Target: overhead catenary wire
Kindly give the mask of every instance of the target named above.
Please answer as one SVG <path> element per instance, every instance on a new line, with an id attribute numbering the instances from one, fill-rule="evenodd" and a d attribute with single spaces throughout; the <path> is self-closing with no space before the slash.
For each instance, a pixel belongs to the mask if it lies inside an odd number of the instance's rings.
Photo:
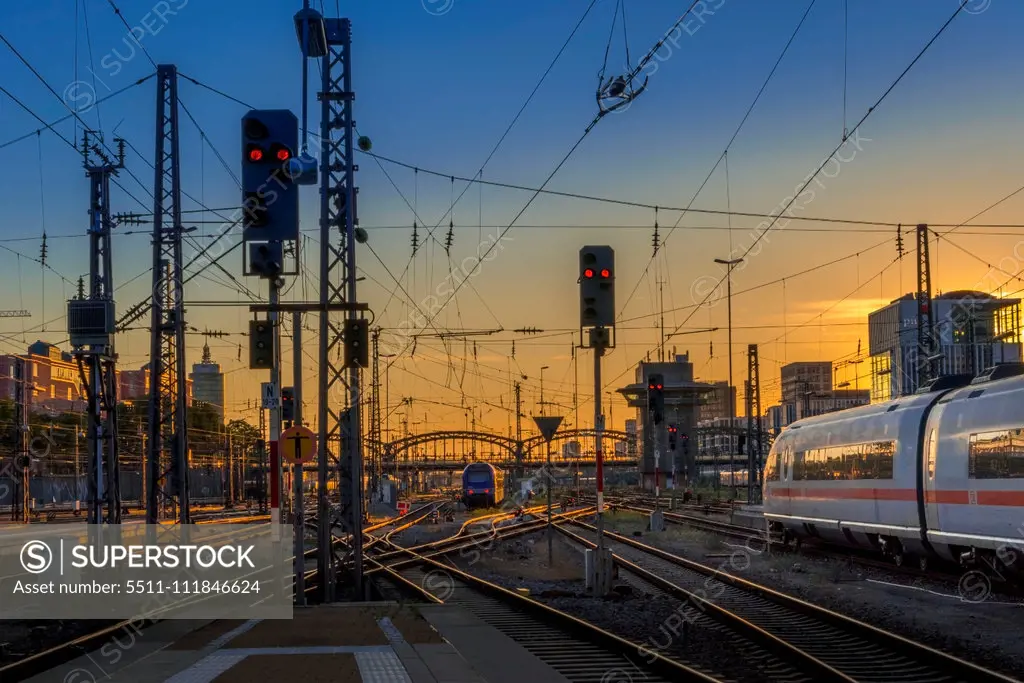
<path id="1" fill-rule="evenodd" d="M 535 187 L 471 178 L 467 178 L 444 171 L 434 170 L 371 152 L 360 152 L 366 155 L 411 170 L 416 169 L 421 173 L 446 178 L 454 177 L 458 181 L 540 194 L 651 210 L 658 209 L 662 211 L 740 217 L 759 218 L 763 219 L 778 218 L 780 214 L 739 211 L 731 211 L 723 209 L 697 209 L 690 207 L 681 207 L 662 202 L 653 203 L 546 189 L 545 187 Z M 851 219 L 808 216 L 786 216 L 791 220 L 887 227 L 896 227 L 909 221 Z"/>
<path id="2" fill-rule="evenodd" d="M 585 129 L 583 133 L 543 182 L 512 220 L 507 227 L 503 229 L 496 240 L 490 244 L 484 254 L 474 261 L 473 267 L 463 280 L 456 285 L 453 292 L 429 318 L 428 323 L 432 321 L 447 305 L 457 294 L 463 284 L 473 276 L 480 265 L 513 227 L 518 220 L 532 204 L 551 180 L 571 157 L 586 138 L 594 129 L 608 110 L 602 109 Z M 660 48 L 667 36 L 679 26 L 700 0 L 694 0 L 690 7 L 666 34 L 644 58 L 637 66 L 634 72 L 641 70 Z M 400 357 L 405 349 L 397 355 Z"/>
<path id="3" fill-rule="evenodd" d="M 0 144 L 0 150 L 4 149 L 17 143 L 28 139 L 44 130 L 49 130 L 66 142 L 69 142 L 53 128 L 61 123 L 73 118 L 77 119 L 75 111 L 50 122 L 47 122 L 33 113 L 28 107 L 18 101 L 19 105 L 31 114 L 41 123 L 43 127 L 18 136 Z M 137 80 L 95 101 L 93 106 L 106 102 L 155 77 L 155 72 Z M 17 99 L 5 89 L 1 90 L 13 100 Z M 69 143 L 74 147 L 74 143 Z"/>
<path id="4" fill-rule="evenodd" d="M 87 44 L 87 48 L 89 52 L 90 70 L 92 77 L 92 87 L 93 93 L 99 92 L 96 86 L 97 80 L 96 69 L 92 44 L 87 2 L 83 0 L 82 7 Z M 103 130 L 100 107 L 98 103 L 93 103 L 93 107 L 96 111 L 97 127 L 99 130 Z M 77 53 L 76 55 L 76 80 L 77 78 Z M 77 30 L 76 32 L 76 46 L 77 44 Z M 77 0 L 76 1 L 76 14 L 77 12 Z"/>
<path id="5" fill-rule="evenodd" d="M 859 232 L 872 233 L 877 231 L 871 228 L 876 225 L 880 226 L 884 226 L 886 224 L 875 223 L 865 226 L 863 230 L 858 229 L 857 225 L 853 223 L 847 224 L 852 226 L 848 229 L 852 232 Z M 821 232 L 831 232 L 827 228 L 801 227 L 794 227 L 789 229 L 794 231 Z M 715 229 L 724 229 L 729 231 L 730 235 L 733 229 L 738 230 L 743 230 L 743 228 L 738 228 L 713 226 L 699 227 L 699 226 L 693 229 L 706 229 L 710 230 Z M 612 226 L 621 229 L 649 229 L 649 226 Z M 596 226 L 559 226 L 565 229 L 590 229 Z M 527 226 L 520 224 L 518 224 L 514 227 L 519 228 L 525 228 L 532 227 L 542 228 L 560 227 L 558 226 Z M 392 226 L 366 226 L 362 226 L 368 229 L 386 229 Z M 463 195 L 468 188 L 472 186 L 473 182 L 476 182 L 476 179 L 472 179 L 467 182 L 466 186 L 463 190 Z M 814 218 L 801 216 L 802 217 L 793 217 L 799 220 L 815 220 Z M 454 206 L 456 202 L 452 201 L 449 210 L 449 214 L 453 214 Z M 728 210 L 723 214 L 731 218 L 735 214 Z M 141 232 L 134 233 L 130 231 L 118 233 L 121 234 L 145 234 Z M 980 234 L 965 230 L 959 234 Z M 506 226 L 506 224 L 503 224 L 492 227 L 503 228 L 510 227 L 512 226 Z M 454 184 L 455 176 L 444 175 L 452 180 Z M 230 99 L 234 99 L 223 93 L 218 93 Z M 761 217 L 769 218 L 773 216 L 766 214 Z M 880 229 L 876 232 L 888 232 L 890 231 Z M 455 303 L 458 308 L 459 305 L 459 301 L 460 300 L 456 299 Z M 480 182 L 479 187 L 482 191 L 483 185 L 484 184 Z M 238 100 L 233 100 L 240 104 L 246 104 Z M 546 194 L 552 191 L 548 190 L 542 190 Z M 532 188 L 516 188 L 518 189 L 527 190 Z M 10 241 L 13 241 L 22 238 L 12 238 Z M 940 224 L 934 224 L 934 227 L 940 227 Z M 408 225 L 402 226 L 404 229 L 408 229 Z M 676 209 L 685 212 L 687 209 Z M 470 287 L 473 288 L 473 284 L 474 283 L 470 282 Z M 1024 227 L 1024 226 L 1008 226 L 1011 227 Z M 685 228 L 689 228 L 692 226 L 682 226 Z M 61 237 L 59 236 L 51 236 L 51 238 Z M 481 346 L 485 345 L 485 342 L 481 342 Z M 460 324 L 461 322 L 461 310 L 460 312 Z M 459 181 L 466 180 L 461 178 L 460 178 Z M 378 164 L 382 163 L 378 159 Z M 484 223 L 481 219 L 480 224 Z M 435 237 L 434 239 L 435 243 L 437 241 Z M 678 310 L 673 308 L 669 310 Z M 23 238 L 26 239 L 34 239 L 32 238 Z M 80 237 L 83 235 L 75 235 Z M 482 180 L 482 175 L 479 179 Z M 0 240 L 1 241 L 7 241 L 9 240 Z M 482 224 L 480 227 L 483 228 Z M 67 237 L 72 237 L 70 236 L 64 236 Z M 787 276 L 790 277 L 795 277 L 793 276 Z M 39 129 L 40 131 L 44 129 Z M 683 216 L 681 214 L 680 218 Z M 524 360 L 524 365 L 526 362 Z M 727 209 L 729 208 L 727 205 Z M 845 91 L 844 94 L 845 97 Z"/>
<path id="6" fill-rule="evenodd" d="M 943 33 L 957 16 L 963 11 L 965 5 L 961 4 L 918 53 L 854 126 L 850 131 L 850 135 L 854 135 L 909 72 L 912 68 Z M 842 148 L 848 142 L 844 139 L 831 152 L 813 173 L 809 174 L 804 182 L 788 201 L 785 206 L 755 238 L 739 257 L 745 259 L 783 215 L 787 212 L 796 200 L 821 172 L 827 164 Z M 723 275 L 719 280 L 717 285 L 704 296 L 698 307 L 706 303 L 729 275 Z M 683 322 L 684 325 L 692 316 L 692 311 Z"/>
<path id="7" fill-rule="evenodd" d="M 598 0 L 591 1 L 537 82 L 488 154 L 475 176 L 482 179 L 484 169 L 497 152 L 513 129 L 575 36 Z M 472 184 L 468 182 L 457 197 L 450 205 L 449 212 L 442 216 L 434 226 L 428 229 L 427 234 L 428 238 L 434 239 L 434 231 L 450 214 Z M 399 281 L 403 280 L 412 264 L 411 255 L 405 266 L 398 277 Z M 480 215 L 482 224 L 482 186 L 481 188 Z M 453 174 L 445 174 L 452 179 L 457 179 Z M 406 165 L 407 168 L 415 170 L 416 166 Z M 397 189 L 397 185 L 391 180 L 393 186 Z M 482 242 L 482 234 L 478 241 Z M 465 180 L 459 177 L 460 182 Z"/>
<path id="8" fill-rule="evenodd" d="M 804 23 L 816 0 L 811 0 L 770 71 L 726 144 L 723 152 L 717 159 L 696 191 L 678 217 L 675 223 L 665 236 L 663 242 L 667 242 L 679 225 L 686 213 L 710 213 L 712 212 L 692 210 L 693 205 L 719 166 L 727 156 L 729 150 L 739 135 L 765 91 Z M 620 308 L 620 316 L 624 313 L 639 287 L 642 280 L 647 274 L 654 257 L 652 256 L 639 277 L 635 285 Z"/>

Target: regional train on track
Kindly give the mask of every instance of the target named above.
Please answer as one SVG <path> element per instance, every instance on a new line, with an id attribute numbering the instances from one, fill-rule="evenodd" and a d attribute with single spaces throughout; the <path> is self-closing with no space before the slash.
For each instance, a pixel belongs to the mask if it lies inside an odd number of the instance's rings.
<path id="1" fill-rule="evenodd" d="M 493 507 L 502 502 L 504 498 L 504 474 L 501 469 L 487 463 L 471 463 L 462 472 L 462 500 L 467 508 L 480 507 Z"/>
<path id="2" fill-rule="evenodd" d="M 1020 573 L 1024 566 L 1024 364 L 996 365 L 976 378 L 961 375 L 941 378 L 911 395 L 885 402 L 803 419 L 785 428 L 774 442 L 765 467 L 764 512 L 770 526 L 792 539 L 816 538 L 826 542 L 877 550 L 899 563 L 914 560 L 924 569 L 932 557 L 967 564 L 983 562 Z"/>

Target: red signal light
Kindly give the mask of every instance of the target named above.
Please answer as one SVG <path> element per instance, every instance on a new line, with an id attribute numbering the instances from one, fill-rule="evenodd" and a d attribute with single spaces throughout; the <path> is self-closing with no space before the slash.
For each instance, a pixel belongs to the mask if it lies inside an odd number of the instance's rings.
<path id="1" fill-rule="evenodd" d="M 602 269 L 600 274 L 602 278 L 609 278 L 610 276 L 610 270 L 608 269 Z"/>
<path id="2" fill-rule="evenodd" d="M 592 269 L 588 268 L 584 270 L 584 277 L 589 279 L 594 277 L 594 272 Z"/>
<path id="3" fill-rule="evenodd" d="M 663 385 L 661 384 L 657 384 L 656 387 L 658 390 L 662 390 L 663 389 Z"/>
<path id="4" fill-rule="evenodd" d="M 279 161 L 287 161 L 291 156 L 290 151 L 286 149 L 282 148 L 277 150 L 276 156 Z"/>
<path id="5" fill-rule="evenodd" d="M 258 147 L 251 147 L 248 152 L 248 157 L 250 161 L 254 162 L 258 162 L 262 160 L 264 156 L 263 150 Z"/>

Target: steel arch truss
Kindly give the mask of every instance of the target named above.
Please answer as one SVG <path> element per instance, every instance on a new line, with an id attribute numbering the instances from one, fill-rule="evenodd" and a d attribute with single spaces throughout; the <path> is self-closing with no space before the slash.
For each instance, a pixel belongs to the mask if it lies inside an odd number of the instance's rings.
<path id="1" fill-rule="evenodd" d="M 399 454 L 406 453 L 419 446 L 432 443 L 443 442 L 471 441 L 497 447 L 506 458 L 500 464 L 512 466 L 541 461 L 546 457 L 543 447 L 545 442 L 542 436 L 534 436 L 519 442 L 515 439 L 497 434 L 464 430 L 445 430 L 412 435 L 379 445 L 384 455 L 384 461 L 396 466 Z M 595 439 L 596 431 L 592 429 L 580 429 L 556 433 L 551 443 L 582 439 Z M 635 440 L 635 436 L 622 431 L 606 430 L 602 432 L 604 438 L 614 441 L 628 443 Z M 456 462 L 457 458 L 428 458 L 423 461 Z M 609 460 L 623 460 L 612 454 Z M 522 454 L 521 460 L 517 458 L 517 452 Z M 636 455 L 626 457 L 636 459 Z"/>
<path id="2" fill-rule="evenodd" d="M 578 429 L 557 432 L 552 439 L 552 443 L 581 439 L 594 439 L 597 433 L 594 429 Z M 627 443 L 635 439 L 635 436 L 622 431 L 612 430 L 602 430 L 602 437 L 611 441 Z M 528 454 L 544 444 L 545 440 L 542 436 L 538 435 L 524 440 L 524 453 Z M 610 453 L 606 453 L 605 459 L 614 459 L 614 449 Z"/>
<path id="3" fill-rule="evenodd" d="M 389 461 L 394 462 L 398 454 L 428 443 L 451 441 L 473 441 L 500 447 L 514 458 L 517 448 L 517 443 L 515 439 L 494 434 L 462 430 L 440 431 L 413 435 L 392 441 L 384 444 L 384 450 Z"/>

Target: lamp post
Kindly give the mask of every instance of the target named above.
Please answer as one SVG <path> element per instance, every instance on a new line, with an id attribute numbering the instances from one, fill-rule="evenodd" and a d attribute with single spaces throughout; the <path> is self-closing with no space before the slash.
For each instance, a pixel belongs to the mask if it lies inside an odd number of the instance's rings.
<path id="1" fill-rule="evenodd" d="M 732 334 L 731 297 L 731 272 L 736 265 L 743 262 L 743 258 L 729 259 L 714 259 L 715 263 L 727 266 L 727 305 L 728 327 L 728 366 L 730 394 L 729 408 L 730 428 L 734 426 L 733 422 L 735 418 L 735 403 L 732 399 L 731 394 L 731 388 L 733 385 L 733 357 Z"/>

